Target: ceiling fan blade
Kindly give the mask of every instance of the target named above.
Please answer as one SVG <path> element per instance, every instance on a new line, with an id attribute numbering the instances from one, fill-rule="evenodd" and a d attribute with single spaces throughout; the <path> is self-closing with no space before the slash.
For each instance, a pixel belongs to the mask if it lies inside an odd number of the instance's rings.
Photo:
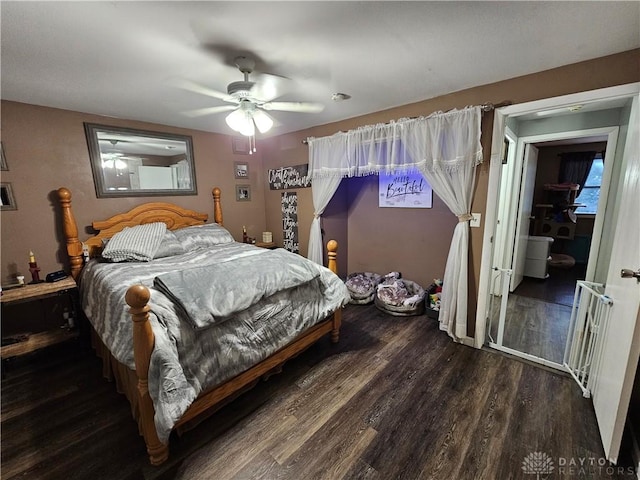
<path id="1" fill-rule="evenodd" d="M 239 107 L 236 105 L 225 105 L 221 106 L 207 107 L 203 108 L 182 112 L 184 115 L 191 117 L 198 117 L 234 110 Z"/>
<path id="2" fill-rule="evenodd" d="M 266 110 L 274 110 L 294 112 L 307 113 L 316 113 L 320 112 L 324 109 L 324 105 L 319 103 L 303 102 L 266 102 L 260 106 Z"/>
<path id="3" fill-rule="evenodd" d="M 253 80 L 255 81 L 255 85 L 251 88 L 251 96 L 263 102 L 268 102 L 274 99 L 282 96 L 291 90 L 291 80 L 285 77 L 273 74 L 259 73 L 253 75 Z"/>
<path id="4" fill-rule="evenodd" d="M 174 82 L 176 87 L 189 91 L 200 94 L 219 99 L 224 101 L 237 103 L 235 99 L 226 93 L 211 89 L 190 81 L 188 80 L 181 79 Z"/>

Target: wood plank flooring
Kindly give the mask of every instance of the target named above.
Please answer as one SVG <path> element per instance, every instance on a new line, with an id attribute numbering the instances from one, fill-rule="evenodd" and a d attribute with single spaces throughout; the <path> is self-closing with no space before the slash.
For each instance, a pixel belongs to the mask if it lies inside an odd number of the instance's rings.
<path id="1" fill-rule="evenodd" d="M 503 346 L 558 363 L 562 365 L 571 316 L 571 307 L 513 293 L 509 295 L 506 311 Z M 497 340 L 500 301 L 500 297 L 494 297 L 492 312 L 491 333 L 493 339 Z"/>
<path id="2" fill-rule="evenodd" d="M 540 279 L 525 277 L 515 291 L 509 295 L 504 333 L 503 346 L 557 363 L 562 365 L 577 279 L 584 279 L 586 265 L 575 265 L 572 269 L 550 268 L 548 279 Z M 500 297 L 493 297 L 491 330 L 492 340 L 497 341 L 497 335 L 500 301 Z"/>
<path id="3" fill-rule="evenodd" d="M 549 277 L 546 279 L 540 279 L 528 277 L 524 277 L 523 281 L 516 289 L 514 293 L 518 295 L 542 300 L 546 302 L 559 304 L 571 307 L 573 302 L 577 280 L 585 280 L 586 264 L 577 264 L 573 267 L 568 269 L 553 267 L 549 267 Z"/>
<path id="4" fill-rule="evenodd" d="M 3 479 L 245 479 L 474 479 L 532 479 L 537 477 L 522 470 L 524 458 L 533 452 L 542 452 L 550 457 L 555 468 L 547 478 L 634 478 L 629 468 L 570 467 L 569 460 L 600 459 L 603 455 L 590 399 L 584 399 L 570 378 L 492 352 L 477 350 L 454 343 L 426 316 L 405 318 L 391 317 L 370 306 L 348 306 L 344 313 L 341 340 L 336 346 L 324 339 L 285 365 L 283 372 L 261 383 L 182 436 L 172 438 L 170 459 L 160 467 L 149 466 L 144 445 L 129 412 L 129 404 L 101 375 L 100 363 L 87 348 L 79 348 L 77 341 L 7 363 L 2 383 L 1 472 Z"/>

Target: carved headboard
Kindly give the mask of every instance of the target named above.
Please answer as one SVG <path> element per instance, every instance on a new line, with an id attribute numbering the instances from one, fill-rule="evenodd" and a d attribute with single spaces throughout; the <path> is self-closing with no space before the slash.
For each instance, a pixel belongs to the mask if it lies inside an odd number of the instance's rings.
<path id="1" fill-rule="evenodd" d="M 92 228 L 98 232 L 83 243 L 89 247 L 89 256 L 97 256 L 103 248 L 103 239 L 108 239 L 125 228 L 138 225 L 155 222 L 164 222 L 171 231 L 176 229 L 188 226 L 204 224 L 208 218 L 208 214 L 185 209 L 173 204 L 162 202 L 153 202 L 140 205 L 126 212 L 115 215 L 105 220 L 92 222 Z M 77 225 L 71 204 L 71 193 L 69 189 L 61 186 L 57 191 L 62 210 L 62 217 L 63 229 L 73 278 L 77 278 L 83 266 L 82 243 L 79 239 Z M 214 221 L 222 226 L 221 190 L 217 187 L 212 190 L 214 205 Z"/>

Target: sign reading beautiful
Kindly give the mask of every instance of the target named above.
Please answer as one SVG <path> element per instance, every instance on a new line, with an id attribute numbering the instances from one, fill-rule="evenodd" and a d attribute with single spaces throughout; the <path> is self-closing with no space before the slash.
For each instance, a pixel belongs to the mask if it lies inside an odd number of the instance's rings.
<path id="1" fill-rule="evenodd" d="M 430 185 L 424 178 L 420 172 L 396 172 L 392 174 L 387 174 L 382 171 L 379 175 L 379 207 L 416 208 L 432 208 L 432 190 Z"/>
<path id="2" fill-rule="evenodd" d="M 311 186 L 311 180 L 308 175 L 308 164 L 278 168 L 276 169 L 268 169 L 268 182 L 271 190 L 279 190 L 297 188 L 306 188 Z"/>

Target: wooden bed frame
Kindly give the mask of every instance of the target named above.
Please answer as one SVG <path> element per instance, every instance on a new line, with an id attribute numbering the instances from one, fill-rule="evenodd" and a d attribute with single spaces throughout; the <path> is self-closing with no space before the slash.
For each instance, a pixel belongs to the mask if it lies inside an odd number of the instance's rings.
<path id="1" fill-rule="evenodd" d="M 148 389 L 148 374 L 151 354 L 154 347 L 154 337 L 149 320 L 149 290 L 140 284 L 129 287 L 126 296 L 126 302 L 130 307 L 133 323 L 133 346 L 136 371 L 117 361 L 92 330 L 92 344 L 103 361 L 103 374 L 111 380 L 115 380 L 118 391 L 125 394 L 131 404 L 132 414 L 138 423 L 139 431 L 144 438 L 151 463 L 157 466 L 167 460 L 170 448 L 159 441 L 154 422 L 154 408 Z M 179 433 L 190 429 L 229 401 L 253 386 L 262 378 L 266 378 L 279 370 L 287 360 L 297 355 L 329 332 L 333 343 L 338 342 L 341 323 L 341 308 L 329 317 L 303 333 L 290 343 L 266 359 L 233 378 L 200 394 L 173 428 Z M 112 217 L 104 221 L 93 222 L 92 226 L 98 233 L 84 242 L 92 256 L 98 254 L 102 247 L 102 239 L 109 238 L 126 227 L 147 223 L 162 221 L 172 230 L 186 226 L 204 224 L 209 215 L 184 209 L 169 203 L 153 202 L 140 205 L 127 212 Z M 79 240 L 77 226 L 71 204 L 71 192 L 63 187 L 57 191 L 62 210 L 62 225 L 73 278 L 77 278 L 83 267 L 83 243 Z M 214 220 L 222 226 L 221 192 L 219 188 L 213 188 Z M 337 242 L 332 240 L 328 242 L 328 268 L 337 273 Z"/>

